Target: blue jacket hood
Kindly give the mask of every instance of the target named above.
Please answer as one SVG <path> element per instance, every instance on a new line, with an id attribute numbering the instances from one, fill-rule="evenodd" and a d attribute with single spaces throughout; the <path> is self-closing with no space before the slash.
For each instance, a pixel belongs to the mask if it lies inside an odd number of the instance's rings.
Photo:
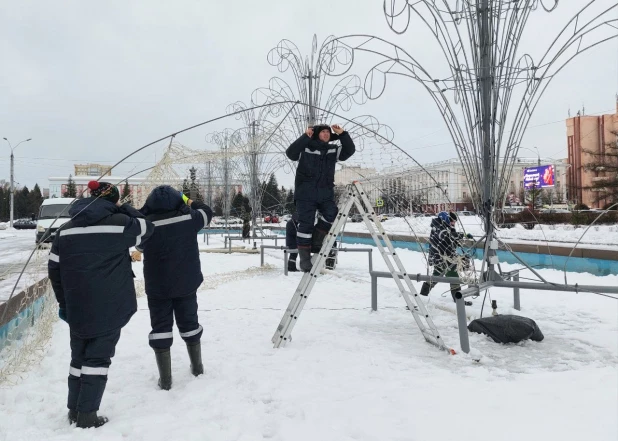
<path id="1" fill-rule="evenodd" d="M 434 228 L 439 228 L 443 229 L 447 227 L 449 227 L 451 226 L 446 224 L 438 217 L 436 217 L 432 219 L 431 223 L 431 227 Z"/>
<path id="2" fill-rule="evenodd" d="M 80 199 L 74 202 L 69 209 L 69 215 L 71 216 L 73 225 L 77 227 L 83 227 L 97 224 L 98 222 L 107 217 L 119 212 L 118 207 L 112 202 L 102 198 L 88 197 L 89 198 Z"/>
<path id="3" fill-rule="evenodd" d="M 182 198 L 179 191 L 170 186 L 165 185 L 156 187 L 149 195 L 144 206 L 139 211 L 146 216 L 153 214 L 174 211 L 183 211 L 184 213 L 183 207 L 187 207 Z"/>

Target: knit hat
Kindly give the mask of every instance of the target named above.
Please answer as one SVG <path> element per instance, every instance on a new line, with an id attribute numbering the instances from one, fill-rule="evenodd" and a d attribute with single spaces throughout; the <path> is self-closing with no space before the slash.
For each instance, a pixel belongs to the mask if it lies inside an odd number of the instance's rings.
<path id="1" fill-rule="evenodd" d="M 92 196 L 105 199 L 115 204 L 119 201 L 120 195 L 117 187 L 110 183 L 107 182 L 91 181 L 87 184 L 91 195 Z"/>
<path id="2" fill-rule="evenodd" d="M 328 130 L 330 133 L 330 138 L 329 142 L 339 139 L 339 135 L 335 134 L 331 129 L 331 127 L 325 124 L 321 124 L 319 125 L 315 125 L 313 128 L 313 134 L 312 139 L 319 140 L 319 133 L 323 130 Z"/>

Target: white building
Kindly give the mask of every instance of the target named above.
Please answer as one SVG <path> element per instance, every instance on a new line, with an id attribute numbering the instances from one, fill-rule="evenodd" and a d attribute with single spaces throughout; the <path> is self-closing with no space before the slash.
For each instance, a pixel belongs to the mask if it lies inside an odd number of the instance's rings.
<path id="1" fill-rule="evenodd" d="M 100 181 L 109 182 L 118 186 L 121 193 L 126 181 L 128 181 L 129 188 L 132 194 L 139 195 L 145 190 L 143 186 L 144 177 L 135 177 L 129 178 L 114 176 L 104 176 Z M 64 176 L 65 177 L 49 177 L 49 197 L 54 198 L 63 197 L 63 194 L 67 191 L 68 177 Z M 99 177 L 97 176 L 73 176 L 72 179 L 76 186 L 77 194 L 79 195 L 83 193 L 84 197 L 90 196 L 88 185 L 89 182 Z"/>
<path id="2" fill-rule="evenodd" d="M 335 171 L 334 184 L 337 186 L 346 185 L 356 180 L 364 180 L 373 177 L 377 176 L 377 171 L 373 168 L 366 168 L 359 166 L 353 165 L 349 166 L 340 163 L 341 168 Z"/>
<path id="3" fill-rule="evenodd" d="M 385 205 L 381 211 L 412 211 L 473 210 L 472 190 L 465 176 L 462 164 L 458 158 L 425 164 L 421 167 L 385 170 L 379 173 L 374 170 L 357 167 L 342 168 L 335 173 L 335 185 L 344 185 L 355 179 L 361 180 L 370 198 L 378 207 L 378 200 Z M 507 198 L 513 201 L 523 197 L 523 183 L 524 169 L 537 166 L 540 158 L 531 158 L 517 157 L 507 187 Z M 541 164 L 553 164 L 555 172 L 555 187 L 545 190 L 554 203 L 562 203 L 567 201 L 566 186 L 566 171 L 569 166 L 565 160 L 540 159 Z M 386 199 L 391 200 L 391 207 Z"/>
<path id="4" fill-rule="evenodd" d="M 103 176 L 100 181 L 109 182 L 117 186 L 121 195 L 127 182 L 133 201 L 139 204 L 143 203 L 154 186 L 162 184 L 151 181 L 147 182 L 147 176 L 129 178 L 117 176 Z M 68 176 L 62 177 L 49 177 L 49 198 L 55 198 L 62 197 L 67 190 L 68 180 Z M 90 193 L 88 187 L 88 182 L 95 180 L 99 177 L 83 175 L 71 177 L 76 186 L 76 191 L 78 196 L 83 194 L 83 197 L 89 197 Z M 211 202 L 223 192 L 224 186 L 219 178 L 210 183 L 212 193 Z M 241 183 L 236 180 L 231 180 L 228 188 L 231 194 L 238 192 L 242 192 L 243 187 Z M 184 179 L 168 179 L 163 184 L 170 185 L 176 188 L 182 188 Z M 200 192 L 207 201 L 208 184 L 200 181 Z"/>

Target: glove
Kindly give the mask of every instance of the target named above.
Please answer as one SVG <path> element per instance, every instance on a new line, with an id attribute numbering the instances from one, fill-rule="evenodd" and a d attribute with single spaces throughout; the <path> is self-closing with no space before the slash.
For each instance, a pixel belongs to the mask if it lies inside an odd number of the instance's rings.
<path id="1" fill-rule="evenodd" d="M 142 254 L 141 252 L 136 250 L 136 251 L 131 252 L 131 254 L 130 254 L 132 262 L 141 261 L 142 259 Z"/>
<path id="2" fill-rule="evenodd" d="M 60 319 L 66 322 L 67 322 L 66 311 L 66 309 L 64 308 L 59 308 L 58 315 Z"/>
<path id="3" fill-rule="evenodd" d="M 181 192 L 180 193 L 180 194 L 182 198 L 184 203 L 186 204 L 189 199 L 188 197 Z"/>
<path id="4" fill-rule="evenodd" d="M 472 234 L 468 233 L 466 236 L 466 238 L 471 239 L 473 239 L 474 238 Z"/>

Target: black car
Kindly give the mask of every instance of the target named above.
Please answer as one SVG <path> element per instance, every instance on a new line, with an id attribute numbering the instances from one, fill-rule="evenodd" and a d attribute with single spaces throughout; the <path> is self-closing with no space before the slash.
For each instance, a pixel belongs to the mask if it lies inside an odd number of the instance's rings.
<path id="1" fill-rule="evenodd" d="M 19 219 L 13 223 L 13 227 L 16 229 L 36 229 L 36 222 L 29 219 Z"/>
<path id="2" fill-rule="evenodd" d="M 350 221 L 353 222 L 362 222 L 363 220 L 362 215 L 360 214 L 354 214 L 350 217 Z"/>

